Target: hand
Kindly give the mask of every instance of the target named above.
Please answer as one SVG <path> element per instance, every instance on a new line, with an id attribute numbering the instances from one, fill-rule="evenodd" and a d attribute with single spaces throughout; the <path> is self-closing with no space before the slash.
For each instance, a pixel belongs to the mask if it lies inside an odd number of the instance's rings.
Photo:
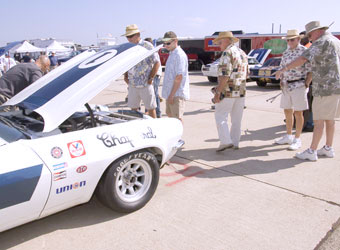
<path id="1" fill-rule="evenodd" d="M 220 101 L 220 93 L 216 93 L 214 96 L 213 101 L 214 99 L 214 103 L 219 103 Z"/>
<path id="2" fill-rule="evenodd" d="M 153 79 L 151 78 L 149 78 L 147 82 L 150 86 L 153 82 Z"/>
<path id="3" fill-rule="evenodd" d="M 174 96 L 169 96 L 168 99 L 169 104 L 174 104 Z"/>
<path id="4" fill-rule="evenodd" d="M 284 69 L 280 69 L 282 70 L 279 70 L 272 74 L 272 75 L 276 74 L 275 75 L 276 80 L 280 79 L 284 71 Z"/>

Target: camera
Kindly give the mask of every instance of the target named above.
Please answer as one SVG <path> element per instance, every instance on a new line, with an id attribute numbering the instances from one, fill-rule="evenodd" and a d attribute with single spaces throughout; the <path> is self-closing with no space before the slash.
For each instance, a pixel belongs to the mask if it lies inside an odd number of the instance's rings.
<path id="1" fill-rule="evenodd" d="M 211 91 L 215 96 L 216 92 L 217 87 L 213 87 L 212 89 L 211 87 Z M 220 100 L 224 99 L 225 97 L 225 96 L 222 92 L 220 95 Z M 214 98 L 211 99 L 212 103 L 214 103 L 215 105 Z"/>

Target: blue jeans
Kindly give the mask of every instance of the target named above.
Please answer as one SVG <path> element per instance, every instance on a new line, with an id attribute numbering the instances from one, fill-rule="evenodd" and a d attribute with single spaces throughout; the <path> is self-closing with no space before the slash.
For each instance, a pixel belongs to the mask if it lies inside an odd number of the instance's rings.
<path id="1" fill-rule="evenodd" d="M 161 76 L 156 75 L 154 78 L 153 83 L 154 91 L 156 99 L 156 105 L 157 103 L 156 112 L 157 118 L 160 118 L 161 116 L 160 104 L 160 100 L 158 92 L 158 89 L 160 84 L 160 80 Z"/>

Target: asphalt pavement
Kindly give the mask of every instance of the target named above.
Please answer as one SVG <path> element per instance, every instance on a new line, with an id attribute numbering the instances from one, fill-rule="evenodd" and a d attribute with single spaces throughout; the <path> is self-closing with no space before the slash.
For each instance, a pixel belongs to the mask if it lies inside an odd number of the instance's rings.
<path id="1" fill-rule="evenodd" d="M 279 107 L 279 98 L 272 103 L 265 100 L 276 95 L 281 91 L 274 84 L 260 89 L 255 82 L 249 82 L 242 125 L 242 134 L 239 150 L 228 149 L 220 153 L 214 152 L 219 144 L 212 107 L 210 88 L 214 86 L 199 72 L 191 72 L 190 100 L 186 104 L 183 138 L 186 142 L 184 146 L 161 171 L 160 183 L 154 197 L 143 209 L 130 214 L 121 214 L 111 211 L 94 198 L 88 203 L 2 233 L 0 233 L 0 249 L 96 249 L 187 250 L 196 249 L 265 250 L 277 250 L 340 249 L 340 121 L 336 120 L 336 127 L 334 145 L 336 158 L 321 158 L 316 162 L 302 161 L 293 157 L 295 152 L 287 150 L 287 145 L 273 145 L 274 140 L 285 133 L 283 112 Z M 128 90 L 121 77 L 91 101 L 91 103 L 106 104 L 115 109 L 127 109 L 125 99 Z M 303 150 L 311 143 L 312 133 L 302 133 Z M 164 115 L 165 105 L 162 101 L 162 110 Z M 320 148 L 324 143 L 326 138 L 322 138 Z"/>

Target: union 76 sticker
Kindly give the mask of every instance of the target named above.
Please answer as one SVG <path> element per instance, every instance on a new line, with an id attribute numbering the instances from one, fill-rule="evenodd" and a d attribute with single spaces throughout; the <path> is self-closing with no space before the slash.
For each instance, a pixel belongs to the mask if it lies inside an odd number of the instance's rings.
<path id="1" fill-rule="evenodd" d="M 79 140 L 67 144 L 68 148 L 71 158 L 74 158 L 82 156 L 86 154 L 84 146 L 81 140 Z"/>

